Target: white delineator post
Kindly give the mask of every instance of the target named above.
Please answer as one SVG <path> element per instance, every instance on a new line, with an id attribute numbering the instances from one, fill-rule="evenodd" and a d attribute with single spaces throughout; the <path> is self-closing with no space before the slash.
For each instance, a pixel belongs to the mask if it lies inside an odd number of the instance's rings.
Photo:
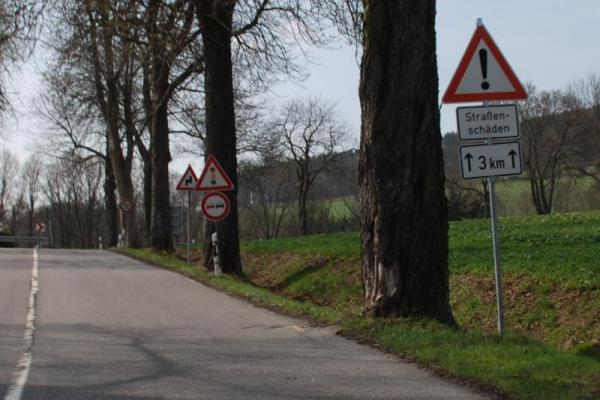
<path id="1" fill-rule="evenodd" d="M 126 239 L 126 235 L 125 222 L 124 213 L 122 209 L 120 209 L 119 212 L 121 227 L 121 232 L 119 236 L 118 243 L 118 247 L 126 247 L 127 240 Z"/>
<path id="2" fill-rule="evenodd" d="M 212 240 L 213 250 L 214 277 L 220 277 L 222 274 L 222 270 L 220 266 L 219 254 L 218 247 L 218 235 L 216 231 L 211 235 Z"/>

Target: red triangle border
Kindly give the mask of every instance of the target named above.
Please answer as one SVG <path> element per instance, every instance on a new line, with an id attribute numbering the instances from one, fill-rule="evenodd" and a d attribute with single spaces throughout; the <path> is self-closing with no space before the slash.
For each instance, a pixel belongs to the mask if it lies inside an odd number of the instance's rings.
<path id="1" fill-rule="evenodd" d="M 216 191 L 225 191 L 234 190 L 234 186 L 233 183 L 213 154 L 209 154 L 206 160 L 205 166 L 198 180 L 197 185 L 195 189 L 197 191 L 209 192 Z M 208 172 L 211 164 L 217 169 L 227 183 L 226 185 L 206 187 L 202 187 L 201 183 Z"/>
<path id="2" fill-rule="evenodd" d="M 194 188 L 187 188 L 183 186 L 184 179 L 185 179 L 188 174 L 190 171 L 192 175 L 196 181 L 197 184 L 198 180 L 198 179 L 191 165 L 188 165 L 188 167 L 185 172 L 182 176 L 179 182 L 176 187 L 176 190 L 185 191 L 193 191 L 196 189 Z"/>

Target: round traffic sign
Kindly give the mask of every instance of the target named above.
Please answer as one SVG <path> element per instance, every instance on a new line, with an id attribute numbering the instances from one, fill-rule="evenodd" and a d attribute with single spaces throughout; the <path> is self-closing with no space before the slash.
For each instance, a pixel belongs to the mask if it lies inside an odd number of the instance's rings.
<path id="1" fill-rule="evenodd" d="M 220 192 L 211 192 L 206 194 L 202 201 L 201 206 L 202 211 L 205 217 L 209 220 L 215 222 L 220 221 L 224 219 L 228 216 L 230 209 L 230 201 L 224 193 Z"/>
<path id="2" fill-rule="evenodd" d="M 120 210 L 125 213 L 128 213 L 132 211 L 134 207 L 134 205 L 132 201 L 128 199 L 122 199 L 119 205 Z"/>

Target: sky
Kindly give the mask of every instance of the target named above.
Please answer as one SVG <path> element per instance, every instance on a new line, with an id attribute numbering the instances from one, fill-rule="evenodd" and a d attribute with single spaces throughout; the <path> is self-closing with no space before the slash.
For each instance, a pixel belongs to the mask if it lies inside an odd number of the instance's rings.
<path id="1" fill-rule="evenodd" d="M 436 26 L 440 101 L 475 29 L 477 19 L 481 18 L 488 31 L 522 83 L 533 82 L 539 90 L 565 89 L 573 80 L 585 78 L 591 74 L 600 74 L 600 0 L 438 0 Z M 341 44 L 325 50 L 314 49 L 312 53 L 315 63 L 309 66 L 310 77 L 302 83 L 284 83 L 274 88 L 274 101 L 281 101 L 295 97 L 319 96 L 336 104 L 340 115 L 349 125 L 354 143 L 358 144 L 360 124 L 360 108 L 358 96 L 359 69 L 354 49 Z M 41 81 L 36 72 L 37 66 L 31 61 L 20 74 L 14 74 L 11 80 L 11 90 L 17 118 L 7 117 L 0 136 L 0 148 L 5 147 L 20 155 L 21 160 L 36 149 L 35 140 L 43 126 L 36 115 L 31 103 L 39 89 Z M 455 110 L 457 105 L 444 105 L 441 110 L 441 132 L 445 133 L 456 130 Z M 173 169 L 182 173 L 190 160 L 176 155 Z"/>

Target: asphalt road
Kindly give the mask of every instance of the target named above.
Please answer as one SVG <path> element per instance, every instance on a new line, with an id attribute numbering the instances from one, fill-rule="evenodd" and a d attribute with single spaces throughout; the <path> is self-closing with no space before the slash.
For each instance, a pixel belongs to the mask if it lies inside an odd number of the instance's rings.
<path id="1" fill-rule="evenodd" d="M 41 249 L 39 253 L 39 293 L 37 297 L 33 359 L 21 399 L 99 400 L 202 399 L 320 399 L 477 399 L 481 397 L 463 388 L 439 379 L 411 365 L 398 362 L 375 350 L 337 336 L 332 329 L 314 328 L 301 321 L 278 315 L 227 296 L 176 274 L 154 268 L 109 252 L 52 250 Z M 0 397 L 6 392 L 22 350 L 32 265 L 32 250 L 0 250 Z"/>

